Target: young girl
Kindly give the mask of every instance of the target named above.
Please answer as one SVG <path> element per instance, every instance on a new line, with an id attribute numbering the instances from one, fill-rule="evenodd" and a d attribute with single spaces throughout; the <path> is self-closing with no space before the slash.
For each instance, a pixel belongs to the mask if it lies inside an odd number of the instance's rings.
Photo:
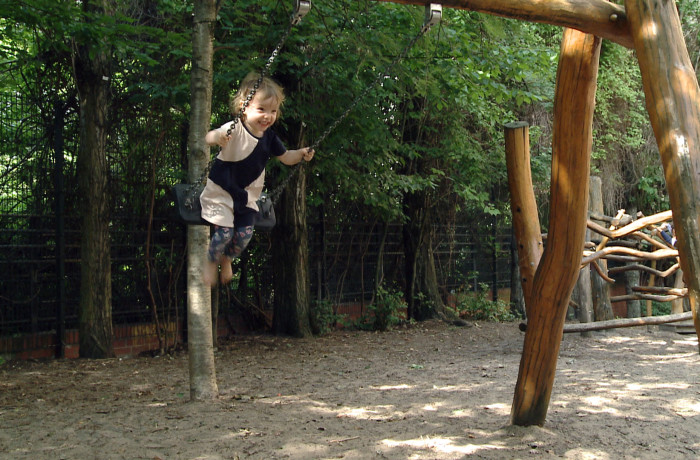
<path id="1" fill-rule="evenodd" d="M 283 89 L 270 78 L 264 77 L 238 123 L 227 133 L 233 122 L 228 123 L 207 133 L 205 140 L 209 146 L 219 145 L 223 147 L 212 165 L 206 185 L 200 197 L 202 208 L 202 217 L 213 225 L 213 232 L 207 254 L 207 264 L 204 271 L 204 282 L 210 286 L 216 283 L 218 265 L 221 265 L 220 281 L 227 284 L 232 278 L 232 260 L 240 256 L 252 238 L 254 227 L 254 219 L 258 209 L 256 202 L 263 190 L 266 164 L 271 157 L 276 157 L 285 165 L 294 165 L 303 160 L 310 161 L 314 155 L 314 149 L 287 150 L 278 137 L 270 128 L 280 115 L 280 108 L 285 98 Z M 231 113 L 238 114 L 259 78 L 259 74 L 251 73 L 243 81 L 231 104 Z"/>

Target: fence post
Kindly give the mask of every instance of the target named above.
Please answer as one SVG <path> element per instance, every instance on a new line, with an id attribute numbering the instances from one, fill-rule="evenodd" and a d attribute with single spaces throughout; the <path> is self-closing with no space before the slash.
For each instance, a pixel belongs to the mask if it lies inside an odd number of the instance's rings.
<path id="1" fill-rule="evenodd" d="M 63 138 L 64 116 L 64 105 L 57 100 L 54 107 L 54 143 L 55 163 L 54 167 L 55 195 L 56 245 L 57 304 L 56 311 L 57 324 L 56 331 L 56 358 L 65 358 L 65 342 L 66 338 L 65 321 L 66 292 L 65 285 L 65 207 L 64 164 Z"/>

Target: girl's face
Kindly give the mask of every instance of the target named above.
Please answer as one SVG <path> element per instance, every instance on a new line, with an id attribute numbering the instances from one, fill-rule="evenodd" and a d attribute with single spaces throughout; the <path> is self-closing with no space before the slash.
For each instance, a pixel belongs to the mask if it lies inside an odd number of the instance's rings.
<path id="1" fill-rule="evenodd" d="M 256 94 L 247 107 L 245 113 L 245 124 L 252 134 L 258 137 L 262 137 L 263 133 L 271 126 L 273 125 L 276 120 L 279 108 L 279 105 L 276 98 L 272 97 L 264 98 L 260 94 Z"/>

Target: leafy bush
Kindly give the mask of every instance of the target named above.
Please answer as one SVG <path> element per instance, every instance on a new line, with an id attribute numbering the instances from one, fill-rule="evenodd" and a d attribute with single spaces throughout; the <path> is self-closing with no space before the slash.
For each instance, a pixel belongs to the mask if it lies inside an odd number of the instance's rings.
<path id="1" fill-rule="evenodd" d="M 656 316 L 671 315 L 671 302 L 664 302 L 652 301 L 652 316 Z"/>
<path id="2" fill-rule="evenodd" d="M 338 322 L 342 322 L 346 315 L 339 315 L 334 311 L 332 302 L 328 300 L 316 300 L 312 306 L 310 315 L 310 319 L 312 330 L 315 335 L 323 335 L 327 334 L 333 330 Z"/>
<path id="3" fill-rule="evenodd" d="M 456 308 L 460 317 L 473 320 L 491 321 L 498 322 L 514 321 L 516 318 L 511 311 L 510 306 L 507 302 L 500 300 L 494 301 L 487 298 L 488 287 L 485 283 L 481 283 L 479 291 L 475 294 L 469 293 L 462 293 L 458 294 L 456 302 Z"/>
<path id="4" fill-rule="evenodd" d="M 387 331 L 400 322 L 400 310 L 405 309 L 406 305 L 403 299 L 403 293 L 400 291 L 390 292 L 381 285 L 377 290 L 374 303 L 368 306 L 367 312 L 358 319 L 357 327 L 361 329 L 368 330 Z"/>

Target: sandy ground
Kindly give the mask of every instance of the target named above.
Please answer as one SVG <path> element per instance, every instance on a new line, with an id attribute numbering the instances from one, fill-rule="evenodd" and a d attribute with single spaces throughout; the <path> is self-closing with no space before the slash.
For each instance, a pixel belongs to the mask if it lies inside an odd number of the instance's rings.
<path id="1" fill-rule="evenodd" d="M 460 329 L 436 321 L 384 333 L 338 332 L 321 338 L 298 339 L 263 336 L 234 337 L 217 350 L 217 377 L 221 398 L 207 402 L 189 402 L 188 354 L 89 361 L 9 362 L 0 367 L 0 459 L 455 459 L 468 457 L 492 459 L 549 458 L 584 459 L 700 459 L 700 358 L 696 336 L 639 328 L 600 333 L 589 339 L 567 334 L 562 345 L 547 421 L 543 427 L 515 427 L 508 424 L 523 338 L 515 323 L 478 325 Z"/>

